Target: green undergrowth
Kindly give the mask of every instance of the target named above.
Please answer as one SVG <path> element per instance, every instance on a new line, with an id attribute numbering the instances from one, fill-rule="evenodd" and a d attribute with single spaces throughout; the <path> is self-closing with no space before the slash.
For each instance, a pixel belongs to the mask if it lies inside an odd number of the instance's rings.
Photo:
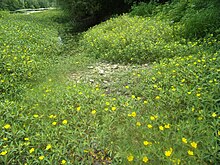
<path id="1" fill-rule="evenodd" d="M 144 3 L 142 2 L 133 6 L 132 10 L 129 15 L 136 16 L 150 17 L 155 16 L 160 17 L 160 19 L 167 20 L 173 24 L 181 25 L 181 31 L 178 33 L 183 37 L 187 39 L 195 39 L 202 38 L 211 33 L 215 35 L 219 39 L 220 14 L 219 10 L 220 6 L 220 1 L 216 0 L 210 0 L 206 1 L 198 0 L 173 0 L 168 3 L 161 5 L 152 0 L 150 3 Z"/>
<path id="2" fill-rule="evenodd" d="M 114 62 L 137 63 L 143 63 L 150 62 L 167 57 L 171 57 L 177 54 L 184 53 L 187 48 L 186 45 L 182 45 L 179 40 L 176 40 L 173 27 L 166 21 L 160 20 L 153 18 L 133 17 L 129 17 L 128 15 L 124 15 L 117 18 L 111 19 L 97 26 L 92 28 L 84 33 L 83 38 L 81 42 L 87 52 L 92 56 L 106 60 Z"/>
<path id="3" fill-rule="evenodd" d="M 57 28 L 58 25 L 50 20 L 52 16 L 56 16 L 56 13 L 52 11 L 47 15 L 51 15 L 46 18 L 43 14 L 34 15 L 14 14 L 5 14 L 0 20 L 0 29 L 1 37 L 0 35 L 1 43 L 0 48 L 1 52 L 0 57 L 0 67 L 1 71 L 0 76 L 0 84 L 1 98 L 8 97 L 14 97 L 18 96 L 20 92 L 31 84 L 28 82 L 34 81 L 45 71 L 47 66 L 55 62 L 59 51 L 59 48 Z"/>
<path id="4" fill-rule="evenodd" d="M 219 80 L 220 62 L 219 41 L 212 35 L 197 41 L 188 41 L 175 36 L 172 25 L 165 21 L 151 18 L 121 16 L 101 24 L 78 36 L 81 42 L 74 39 L 58 44 L 58 31 L 61 25 L 53 24 L 54 13 L 47 13 L 38 13 L 30 16 L 22 15 L 9 15 L 7 19 L 1 19 L 0 32 L 4 35 L 1 47 L 1 62 L 11 63 L 12 72 L 21 75 L 21 79 L 12 79 L 7 68 L 1 69 L 1 89 L 6 96 L 2 97 L 0 104 L 0 164 L 52 164 L 56 165 L 63 164 L 146 164 L 219 164 L 219 139 L 220 135 L 219 124 L 219 103 L 220 91 Z M 94 65 L 101 60 L 111 62 L 132 63 L 139 67 L 125 71 L 116 78 L 121 80 L 109 86 L 110 90 L 106 92 L 106 85 L 100 82 L 88 83 L 73 79 L 70 74 L 79 74 L 83 71 L 90 73 L 88 66 Z M 18 97 L 10 97 L 9 89 L 13 91 L 19 88 L 23 91 L 19 93 L 12 93 Z M 14 82 L 14 88 L 7 88 L 2 82 Z M 27 25 L 29 33 L 19 32 Z M 31 71 L 31 80 L 24 77 Z M 143 67 L 138 64 L 149 63 L 148 67 Z M 14 29 L 9 22 L 17 23 Z M 29 53 L 23 53 L 26 47 Z M 16 56 L 19 61 L 12 61 Z M 32 60 L 29 65 L 23 65 Z M 22 20 L 19 24 L 17 18 Z M 44 22 L 51 21 L 49 25 Z M 82 74 L 81 77 L 88 75 Z"/>

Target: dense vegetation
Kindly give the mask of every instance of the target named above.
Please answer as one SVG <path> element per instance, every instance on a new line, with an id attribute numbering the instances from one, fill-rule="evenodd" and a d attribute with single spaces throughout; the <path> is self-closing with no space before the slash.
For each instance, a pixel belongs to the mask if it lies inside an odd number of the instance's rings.
<path id="1" fill-rule="evenodd" d="M 9 14 L 5 12 L 0 12 L 0 107 L 0 164 L 116 164 L 195 164 L 218 164 L 220 160 L 220 132 L 219 127 L 220 99 L 220 64 L 219 18 L 218 1 L 212 0 L 204 2 L 197 0 L 189 1 L 173 1 L 168 4 L 142 3 L 133 6 L 131 12 L 120 16 L 116 16 L 76 36 L 59 39 L 59 34 L 65 26 L 56 22 L 61 20 L 62 11 L 51 10 L 28 15 L 22 14 Z M 188 16 L 194 13 L 200 13 L 198 17 Z M 110 74 L 104 71 L 110 67 Z M 98 67 L 98 73 L 93 72 Z M 205 14 L 201 13 L 205 10 Z"/>
<path id="2" fill-rule="evenodd" d="M 73 30 L 79 32 L 79 31 L 83 31 L 89 27 L 94 26 L 94 25 L 99 23 L 108 19 L 113 15 L 120 14 L 124 12 L 128 12 L 133 3 L 136 3 L 140 1 L 144 2 L 148 2 L 151 0 L 57 0 L 58 6 L 59 6 L 65 11 L 68 16 L 68 18 L 71 22 L 74 27 Z M 169 0 L 157 0 L 157 2 L 163 3 Z"/>
<path id="3" fill-rule="evenodd" d="M 1 81 L 1 87 L 0 85 L 1 96 L 0 97 L 3 98 L 8 96 L 12 97 L 18 95 L 20 90 L 24 90 L 29 83 L 35 75 L 39 73 L 39 69 L 44 67 L 48 64 L 49 60 L 45 60 L 48 59 L 53 60 L 54 56 L 53 51 L 56 55 L 58 41 L 57 40 L 58 33 L 56 28 L 50 28 L 55 26 L 49 21 L 50 17 L 44 17 L 41 14 L 37 20 L 36 17 L 20 15 L 10 15 L 5 12 L 0 13 L 1 18 L 0 20 L 1 46 L 0 44 L 1 52 L 0 61 L 1 75 L 0 73 Z M 41 35 L 38 34 L 40 30 Z"/>
<path id="4" fill-rule="evenodd" d="M 43 8 L 50 7 L 55 5 L 55 0 L 1 0 L 0 3 L 0 10 L 11 10 L 11 11 L 19 9 L 28 8 Z"/>

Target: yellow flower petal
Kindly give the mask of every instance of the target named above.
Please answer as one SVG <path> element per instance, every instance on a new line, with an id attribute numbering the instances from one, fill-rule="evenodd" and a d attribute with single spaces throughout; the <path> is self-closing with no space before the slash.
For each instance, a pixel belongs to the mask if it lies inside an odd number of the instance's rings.
<path id="1" fill-rule="evenodd" d="M 130 155 L 127 157 L 128 162 L 129 161 L 130 162 L 134 160 L 134 156 Z"/>
<path id="2" fill-rule="evenodd" d="M 61 163 L 62 164 L 66 164 L 66 160 L 62 160 Z"/>
<path id="3" fill-rule="evenodd" d="M 137 121 L 136 126 L 141 126 L 141 124 L 142 123 L 138 122 Z"/>
<path id="4" fill-rule="evenodd" d="M 142 160 L 145 164 L 146 163 L 149 161 L 148 157 L 144 156 Z"/>
<path id="5" fill-rule="evenodd" d="M 35 150 L 36 149 L 32 148 L 29 150 L 29 153 L 33 153 Z"/>
<path id="6" fill-rule="evenodd" d="M 189 150 L 188 151 L 188 155 L 193 156 L 194 155 L 193 151 Z"/>
<path id="7" fill-rule="evenodd" d="M 132 117 L 136 117 L 136 112 L 132 112 L 131 115 Z"/>
<path id="8" fill-rule="evenodd" d="M 96 110 L 92 110 L 91 114 L 92 113 L 94 116 L 96 114 Z"/>
<path id="9" fill-rule="evenodd" d="M 197 148 L 197 143 L 196 142 L 192 142 L 191 145 L 193 148 Z"/>
<path id="10" fill-rule="evenodd" d="M 40 156 L 39 159 L 39 160 L 43 160 L 44 158 L 44 156 Z"/>
<path id="11" fill-rule="evenodd" d="M 51 124 L 55 126 L 57 123 L 58 122 L 54 122 Z"/>
<path id="12" fill-rule="evenodd" d="M 7 153 L 7 151 L 2 151 L 0 154 L 2 156 L 6 155 Z"/>
<path id="13" fill-rule="evenodd" d="M 48 150 L 52 148 L 52 146 L 53 145 L 49 144 L 47 145 L 45 150 Z"/>
<path id="14" fill-rule="evenodd" d="M 66 120 L 64 120 L 63 119 L 62 124 L 66 125 L 68 121 Z"/>
<path id="15" fill-rule="evenodd" d="M 7 124 L 3 127 L 6 129 L 10 129 L 11 128 L 10 124 Z"/>
<path id="16" fill-rule="evenodd" d="M 185 143 L 187 143 L 187 139 L 186 138 L 182 138 L 182 142 Z"/>

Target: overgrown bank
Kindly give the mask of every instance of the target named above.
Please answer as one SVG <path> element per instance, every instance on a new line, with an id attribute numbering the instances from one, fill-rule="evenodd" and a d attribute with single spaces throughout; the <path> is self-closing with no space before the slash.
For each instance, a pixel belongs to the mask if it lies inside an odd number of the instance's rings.
<path id="1" fill-rule="evenodd" d="M 21 23 L 14 29 L 5 31 L 4 42 L 13 37 L 15 32 L 19 37 L 14 39 L 6 54 L 12 59 L 21 59 L 16 65 L 14 72 L 22 75 L 28 75 L 29 68 L 25 64 L 23 57 L 28 58 L 27 63 L 34 63 L 33 75 L 32 80 L 20 79 L 13 80 L 17 86 L 9 89 L 23 89 L 23 95 L 19 95 L 19 100 L 4 96 L 1 101 L 0 124 L 2 130 L 0 134 L 0 163 L 5 164 L 134 164 L 217 164 L 219 160 L 219 138 L 220 134 L 219 125 L 219 59 L 219 39 L 211 34 L 198 41 L 188 41 L 180 36 L 174 36 L 172 26 L 168 22 L 157 17 L 152 18 L 121 16 L 101 24 L 82 34 L 80 42 L 68 41 L 60 50 L 58 41 L 57 24 L 53 23 L 50 12 L 31 16 L 35 21 L 23 15 L 10 16 L 5 20 L 0 20 L 5 23 L 5 27 L 9 28 L 11 24 L 7 24 L 8 18 L 16 22 L 17 18 L 25 22 L 28 27 Z M 112 62 L 133 63 L 128 69 L 114 75 L 113 83 L 109 83 L 106 91 L 106 84 L 97 77 L 93 77 L 93 82 L 82 79 L 73 80 L 69 75 L 81 73 L 80 77 L 86 76 L 90 71 L 88 66 L 95 65 L 100 59 L 108 64 Z M 16 50 L 22 42 L 25 47 L 30 48 L 28 55 L 23 53 L 23 49 Z M 4 80 L 10 80 L 10 73 L 5 67 L 0 71 L 7 75 Z M 139 66 L 143 61 L 149 63 L 146 67 Z M 24 81 L 33 85 L 23 88 Z M 29 33 L 24 33 L 23 28 L 31 29 Z M 2 53 L 7 48 L 7 44 L 1 47 Z M 6 89 L 5 93 L 16 95 L 14 91 L 10 93 Z M 26 69 L 25 74 L 19 73 Z M 21 53 L 9 54 L 16 51 Z M 28 38 L 31 42 L 25 42 Z"/>

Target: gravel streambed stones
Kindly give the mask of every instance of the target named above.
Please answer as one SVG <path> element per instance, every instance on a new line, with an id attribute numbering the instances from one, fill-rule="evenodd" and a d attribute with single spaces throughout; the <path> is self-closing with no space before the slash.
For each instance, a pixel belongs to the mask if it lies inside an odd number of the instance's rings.
<path id="1" fill-rule="evenodd" d="M 114 92 L 114 86 L 118 84 L 123 85 L 128 85 L 130 77 L 129 74 L 130 73 L 144 69 L 149 69 L 149 67 L 147 64 L 141 65 L 128 65 L 116 64 L 104 63 L 98 62 L 100 63 L 96 63 L 93 65 L 87 66 L 87 69 L 83 71 L 70 74 L 70 78 L 71 80 L 76 82 L 77 83 L 89 83 L 93 85 L 97 85 L 98 84 L 100 88 L 104 88 L 105 89 L 107 94 Z M 117 89 L 117 93 L 121 93 Z"/>

